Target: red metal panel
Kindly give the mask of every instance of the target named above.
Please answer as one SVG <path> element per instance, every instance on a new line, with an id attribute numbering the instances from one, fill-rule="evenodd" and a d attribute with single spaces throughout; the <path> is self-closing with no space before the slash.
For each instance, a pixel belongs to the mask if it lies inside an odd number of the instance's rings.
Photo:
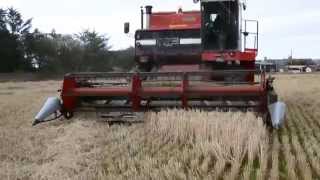
<path id="1" fill-rule="evenodd" d="M 116 88 L 76 88 L 69 91 L 65 93 L 65 96 L 71 97 L 69 96 L 84 97 L 95 97 L 99 96 L 104 97 L 111 97 L 120 96 L 129 97 L 131 92 L 130 88 L 126 87 L 120 87 Z"/>
<path id="2" fill-rule="evenodd" d="M 188 12 L 178 13 L 174 12 L 154 13 L 150 16 L 150 30 L 159 30 L 178 29 L 176 30 L 183 29 L 200 29 L 201 27 L 201 15 L 199 11 L 186 11 Z"/>
<path id="3" fill-rule="evenodd" d="M 210 87 L 196 86 L 192 86 L 188 88 L 188 95 L 209 95 L 207 96 L 214 95 L 214 96 L 219 95 L 233 96 L 240 95 L 248 95 L 252 96 L 259 95 L 263 94 L 264 90 L 262 86 L 244 85 L 246 86 L 242 86 L 218 87 Z"/>
<path id="4" fill-rule="evenodd" d="M 188 99 L 194 97 L 213 97 L 222 96 L 227 97 L 240 96 L 238 97 L 247 96 L 257 96 L 261 102 L 261 111 L 264 112 L 267 110 L 266 102 L 267 104 L 267 98 L 266 81 L 265 74 L 262 74 L 261 79 L 261 84 L 257 85 L 245 85 L 223 86 L 215 86 L 207 84 L 200 85 L 196 86 L 190 86 L 188 77 L 188 73 L 182 73 L 183 79 L 181 82 L 181 84 L 174 87 L 169 86 L 165 87 L 161 86 L 155 87 L 142 87 L 142 82 L 140 78 L 139 74 L 133 74 L 131 82 L 131 87 L 97 87 L 93 88 L 85 87 L 78 87 L 76 79 L 74 77 L 66 76 L 63 84 L 63 88 L 61 96 L 63 101 L 63 108 L 64 112 L 72 112 L 76 109 L 77 101 L 77 97 L 119 97 L 130 98 L 132 105 L 132 110 L 137 112 L 141 110 L 141 102 L 142 98 L 150 97 L 160 97 L 175 96 L 181 98 L 182 106 L 184 108 L 188 108 Z"/>
<path id="5" fill-rule="evenodd" d="M 232 86 L 228 87 L 200 86 L 191 86 L 185 87 L 185 89 L 184 90 L 179 87 L 162 87 L 142 88 L 141 93 L 142 96 L 156 96 L 154 97 L 161 96 L 171 95 L 184 96 L 196 95 L 201 96 L 211 96 L 224 95 L 228 96 L 237 95 L 261 95 L 264 91 L 263 87 L 259 86 L 248 85 L 244 86 Z"/>
<path id="6" fill-rule="evenodd" d="M 77 88 L 77 84 L 75 80 L 75 78 L 71 77 L 65 77 L 64 79 L 63 86 L 61 94 L 61 98 L 63 102 L 63 108 L 62 106 L 63 111 L 68 112 L 73 112 L 76 107 L 77 99 L 77 97 L 75 96 L 68 96 L 67 94 L 69 93 L 76 88 Z"/>
<path id="7" fill-rule="evenodd" d="M 181 99 L 182 103 L 182 107 L 186 109 L 187 107 L 188 109 L 188 97 L 187 92 L 189 85 L 189 83 L 187 75 L 184 75 L 183 77 L 182 86 L 181 84 L 182 88 L 181 86 L 182 90 L 182 95 Z"/>
<path id="8" fill-rule="evenodd" d="M 200 71 L 200 65 L 196 64 L 197 65 L 190 65 L 181 64 L 177 65 L 162 65 L 159 70 L 159 72 L 196 72 Z"/>
<path id="9" fill-rule="evenodd" d="M 181 87 L 142 87 L 141 90 L 141 95 L 145 97 L 148 96 L 153 96 L 157 97 L 166 96 L 173 96 L 177 95 L 177 96 L 182 94 L 182 90 Z"/>
<path id="10" fill-rule="evenodd" d="M 101 96 L 102 97 L 143 97 L 152 96 L 156 97 L 177 95 L 175 96 L 204 95 L 212 96 L 219 95 L 258 95 L 264 93 L 264 88 L 261 86 L 246 85 L 238 86 L 221 87 L 209 86 L 187 86 L 188 81 L 183 81 L 183 85 L 180 87 L 143 87 L 135 89 L 135 88 L 130 89 L 126 87 L 118 88 L 78 88 L 70 90 L 67 94 L 66 92 L 63 97 L 97 97 Z"/>
<path id="11" fill-rule="evenodd" d="M 255 51 L 244 51 L 246 52 L 234 51 L 218 52 L 216 51 L 206 51 L 202 53 L 202 60 L 210 62 L 211 61 L 215 61 L 221 59 L 225 60 L 226 61 L 237 61 L 235 60 L 244 61 L 255 61 L 257 54 L 257 52 Z"/>
<path id="12" fill-rule="evenodd" d="M 141 80 L 139 76 L 140 75 L 135 74 L 132 78 L 131 90 L 130 97 L 132 104 L 132 109 L 135 111 L 139 111 L 141 102 L 140 91 L 142 84 L 141 85 Z"/>
<path id="13" fill-rule="evenodd" d="M 245 69 L 250 70 L 254 70 L 255 68 L 255 61 L 241 61 L 241 66 Z M 247 73 L 246 80 L 248 82 L 254 82 L 255 77 L 254 79 L 254 77 L 255 73 L 253 72 L 249 73 Z"/>

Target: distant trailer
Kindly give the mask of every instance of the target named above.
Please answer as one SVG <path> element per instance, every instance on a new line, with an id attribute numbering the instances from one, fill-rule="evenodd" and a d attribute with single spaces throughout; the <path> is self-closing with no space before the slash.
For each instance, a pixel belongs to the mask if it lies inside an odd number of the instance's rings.
<path id="1" fill-rule="evenodd" d="M 315 70 L 313 68 L 308 66 L 302 65 L 290 65 L 288 66 L 288 70 L 289 72 L 298 73 L 303 73 L 303 72 L 307 73 L 311 73 Z"/>
<path id="2" fill-rule="evenodd" d="M 278 69 L 277 64 L 272 63 L 258 62 L 257 62 L 255 66 L 256 66 L 256 70 L 259 71 L 263 71 L 261 70 L 268 72 L 278 72 Z"/>

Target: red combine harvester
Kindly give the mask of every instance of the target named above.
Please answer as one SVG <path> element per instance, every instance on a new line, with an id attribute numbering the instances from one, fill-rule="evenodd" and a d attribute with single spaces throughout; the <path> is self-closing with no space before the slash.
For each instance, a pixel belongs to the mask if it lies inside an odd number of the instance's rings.
<path id="1" fill-rule="evenodd" d="M 258 43 L 259 37 L 257 21 L 242 19 L 242 11 L 246 9 L 246 5 L 238 0 L 201 0 L 200 5 L 200 11 L 184 11 L 180 9 L 176 12 L 152 12 L 152 6 L 146 6 L 146 10 L 141 9 L 141 28 L 135 32 L 135 61 L 137 65 L 133 72 L 127 73 L 73 73 L 65 76 L 61 93 L 61 98 L 49 98 L 42 109 L 36 117 L 34 124 L 48 121 L 49 116 L 55 114 L 53 120 L 63 116 L 68 119 L 72 118 L 76 111 L 93 111 L 103 112 L 104 117 L 119 119 L 133 116 L 136 112 L 159 111 L 170 108 L 197 109 L 212 111 L 218 110 L 225 111 L 254 111 L 269 124 L 276 128 L 280 127 L 283 123 L 285 115 L 285 104 L 279 101 L 272 85 L 274 78 L 266 77 L 265 72 L 255 72 L 255 61 L 258 51 Z M 124 31 L 129 34 L 130 24 L 125 23 Z M 255 27 L 255 32 L 249 32 L 246 27 Z M 253 46 L 249 48 L 250 38 Z"/>

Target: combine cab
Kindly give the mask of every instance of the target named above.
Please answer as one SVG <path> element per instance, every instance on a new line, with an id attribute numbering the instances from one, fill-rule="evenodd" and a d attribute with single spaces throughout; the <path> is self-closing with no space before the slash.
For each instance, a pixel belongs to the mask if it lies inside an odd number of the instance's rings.
<path id="1" fill-rule="evenodd" d="M 180 9 L 176 12 L 152 12 L 152 6 L 146 6 L 146 10 L 141 10 L 141 29 L 135 32 L 135 59 L 137 66 L 131 73 L 78 73 L 66 75 L 61 92 L 61 100 L 57 98 L 49 98 L 36 118 L 34 124 L 48 121 L 49 115 L 56 114 L 55 119 L 62 116 L 68 119 L 73 117 L 74 113 L 80 111 L 93 111 L 103 112 L 105 117 L 132 117 L 136 113 L 174 108 L 193 109 L 200 109 L 210 111 L 252 111 L 263 117 L 266 123 L 276 128 L 280 127 L 283 123 L 285 114 L 285 104 L 279 101 L 272 85 L 274 79 L 266 76 L 264 72 L 255 72 L 255 59 L 257 55 L 259 35 L 257 21 L 242 20 L 242 12 L 246 6 L 237 0 L 202 0 L 200 3 L 201 11 L 184 11 Z M 256 27 L 254 32 L 247 32 L 248 23 Z M 129 23 L 125 23 L 125 33 L 129 32 L 130 27 Z M 250 48 L 249 39 L 253 40 Z"/>

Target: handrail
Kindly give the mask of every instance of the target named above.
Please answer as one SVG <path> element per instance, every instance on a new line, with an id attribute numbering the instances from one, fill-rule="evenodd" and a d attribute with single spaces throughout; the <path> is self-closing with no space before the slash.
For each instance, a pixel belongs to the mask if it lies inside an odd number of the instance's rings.
<path id="1" fill-rule="evenodd" d="M 247 49 L 247 36 L 250 35 L 255 35 L 254 46 L 254 50 L 255 48 L 257 52 L 259 49 L 259 21 L 255 20 L 244 20 L 245 22 L 245 31 L 241 33 L 245 33 L 248 35 L 244 35 L 244 49 Z M 247 32 L 247 26 L 248 22 L 251 22 L 256 23 L 256 31 L 254 32 Z"/>
<path id="2" fill-rule="evenodd" d="M 130 77 L 137 74 L 142 77 L 149 76 L 147 77 L 157 76 L 161 77 L 170 76 L 181 76 L 185 75 L 190 76 L 218 75 L 238 73 L 261 73 L 261 71 L 259 70 L 217 70 L 213 71 L 209 71 L 181 72 L 155 72 L 157 73 L 150 72 L 142 72 L 134 73 L 130 72 L 126 73 L 108 72 L 92 72 L 74 73 L 70 73 L 64 76 L 67 77 L 74 77 L 78 78 L 85 77 L 83 78 L 98 77 Z"/>

